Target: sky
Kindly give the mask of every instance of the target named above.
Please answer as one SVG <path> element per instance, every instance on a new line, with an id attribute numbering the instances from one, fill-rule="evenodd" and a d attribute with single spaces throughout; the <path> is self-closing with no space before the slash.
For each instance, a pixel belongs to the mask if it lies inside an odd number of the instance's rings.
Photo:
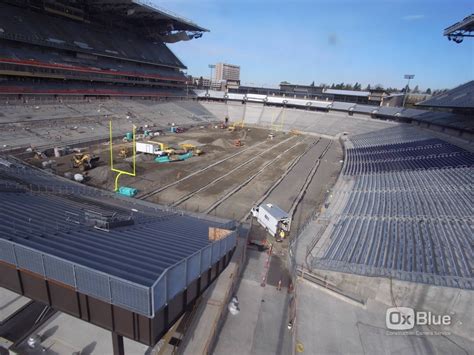
<path id="1" fill-rule="evenodd" d="M 468 38 L 458 45 L 442 35 L 443 29 L 474 13 L 474 1 L 458 0 L 336 0 L 329 1 L 308 0 L 152 0 L 156 5 L 177 13 L 210 30 L 199 39 L 168 45 L 188 68 L 188 75 L 210 77 L 208 65 L 223 61 L 241 66 L 241 85 L 268 86 L 277 86 L 282 80 L 297 84 L 326 83 L 358 83 L 400 88 L 407 84 L 403 74 L 414 74 L 415 78 L 410 86 L 418 85 L 422 89 L 433 89 L 451 88 L 474 79 L 474 38 Z"/>

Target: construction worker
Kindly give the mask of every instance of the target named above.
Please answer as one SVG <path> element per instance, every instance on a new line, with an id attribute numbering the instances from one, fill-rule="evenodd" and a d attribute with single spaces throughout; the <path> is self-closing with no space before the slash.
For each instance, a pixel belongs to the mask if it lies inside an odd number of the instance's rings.
<path id="1" fill-rule="evenodd" d="M 284 239 L 285 237 L 285 232 L 282 230 L 281 229 L 279 233 L 280 239 Z"/>

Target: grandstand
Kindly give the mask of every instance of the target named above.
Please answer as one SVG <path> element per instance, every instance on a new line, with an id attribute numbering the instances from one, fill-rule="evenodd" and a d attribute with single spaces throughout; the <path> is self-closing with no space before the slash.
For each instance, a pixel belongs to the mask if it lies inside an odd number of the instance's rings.
<path id="1" fill-rule="evenodd" d="M 314 131 L 313 127 L 317 127 L 316 133 L 332 135 L 344 132 L 355 134 L 365 133 L 377 128 L 388 127 L 380 120 L 396 122 L 409 123 L 463 138 L 467 140 L 472 140 L 474 136 L 474 122 L 472 118 L 472 111 L 470 107 L 472 99 L 472 81 L 420 104 L 420 107 L 427 106 L 434 108 L 441 107 L 446 110 L 442 111 L 397 107 L 376 106 L 345 102 L 313 100 L 309 99 L 281 97 L 270 95 L 264 95 L 228 93 L 213 91 L 197 91 L 198 98 L 205 105 L 208 110 L 215 112 L 217 117 L 230 112 L 231 108 L 241 103 L 259 105 L 263 118 L 266 107 L 275 106 L 283 108 L 298 109 L 300 117 L 286 121 L 285 130 L 294 128 L 303 130 Z M 379 120 L 371 120 L 369 125 L 353 119 L 357 113 L 357 118 L 374 118 Z M 439 101 L 446 102 L 449 97 L 454 98 L 457 102 L 440 106 Z M 252 123 L 256 115 L 249 116 L 245 115 L 245 119 Z M 230 114 L 230 120 L 241 120 L 244 116 L 234 117 Z M 381 125 L 377 126 L 373 121 L 379 121 Z M 324 129 L 331 124 L 333 128 Z M 308 120 L 302 118 L 308 116 Z M 321 121 L 317 122 L 319 116 Z M 288 110 L 292 112 L 297 110 Z"/>
<path id="2" fill-rule="evenodd" d="M 0 95 L 39 95 L 107 96 L 131 96 L 164 98 L 185 96 L 186 78 L 181 70 L 186 68 L 164 43 L 199 38 L 206 30 L 191 22 L 147 5 L 140 1 L 124 0 L 115 2 L 99 1 L 65 2 L 61 1 L 34 2 L 30 1 L 0 1 Z"/>
<path id="3" fill-rule="evenodd" d="M 14 159 L 0 159 L 0 188 L 2 200 L 0 215 L 3 221 L 0 227 L 0 285 L 57 309 L 147 345 L 155 344 L 226 266 L 235 247 L 237 233 L 234 222 L 209 216 L 185 214 L 181 211 L 137 200 L 133 201 L 110 193 L 75 183 L 27 166 Z M 210 238 L 212 227 L 225 232 L 220 240 L 213 242 Z"/>
<path id="4" fill-rule="evenodd" d="M 385 276 L 402 280 L 469 289 L 474 289 L 472 227 L 474 211 L 472 197 L 474 154 L 409 126 L 398 126 L 379 131 L 353 136 L 346 144 L 346 157 L 342 174 L 334 190 L 335 196 L 323 217 L 328 219 L 328 227 L 311 252 L 309 263 L 312 268 L 346 272 L 369 276 Z"/>

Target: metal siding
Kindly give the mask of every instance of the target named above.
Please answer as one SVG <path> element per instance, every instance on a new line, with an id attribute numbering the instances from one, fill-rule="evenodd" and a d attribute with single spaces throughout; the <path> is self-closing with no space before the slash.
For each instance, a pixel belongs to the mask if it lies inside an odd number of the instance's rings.
<path id="1" fill-rule="evenodd" d="M 201 258 L 201 252 L 198 252 L 188 258 L 187 263 L 187 280 L 186 280 L 188 285 L 193 281 L 198 278 L 201 272 L 200 268 Z"/>
<path id="2" fill-rule="evenodd" d="M 149 292 L 151 291 L 146 287 L 142 287 L 121 281 L 122 280 L 110 279 L 111 295 L 111 299 L 113 303 L 121 306 L 130 310 L 143 314 L 151 314 L 150 297 Z"/>
<path id="3" fill-rule="evenodd" d="M 209 245 L 209 246 L 202 250 L 201 259 L 201 274 L 208 270 L 209 269 L 211 265 L 212 245 Z"/>
<path id="4" fill-rule="evenodd" d="M 4 261 L 11 264 L 16 265 L 16 261 L 15 257 L 14 248 L 12 244 L 0 238 L 0 260 Z"/>
<path id="5" fill-rule="evenodd" d="M 168 294 L 167 296 L 168 300 L 172 298 L 186 287 L 186 262 L 185 260 L 170 268 L 167 273 L 167 281 L 168 279 L 167 286 Z"/>
<path id="6" fill-rule="evenodd" d="M 70 286 L 75 287 L 74 271 L 73 266 L 71 263 L 46 255 L 44 257 L 44 263 L 46 275 L 47 277 L 61 282 Z"/>
<path id="7" fill-rule="evenodd" d="M 153 311 L 156 311 L 162 308 L 166 303 L 166 276 L 165 274 L 160 277 L 155 284 L 152 289 L 153 295 L 153 307 L 154 307 Z"/>
<path id="8" fill-rule="evenodd" d="M 212 264 L 216 263 L 219 260 L 220 256 L 220 246 L 219 242 L 217 242 L 212 244 L 212 256 L 211 260 Z"/>
<path id="9" fill-rule="evenodd" d="M 111 299 L 109 284 L 109 279 L 106 275 L 97 273 L 94 270 L 78 266 L 75 269 L 77 288 L 82 292 L 96 297 L 105 300 L 110 301 Z"/>
<path id="10" fill-rule="evenodd" d="M 15 253 L 17 258 L 18 266 L 44 276 L 44 270 L 42 256 L 41 254 L 37 252 L 17 245 L 15 248 Z"/>

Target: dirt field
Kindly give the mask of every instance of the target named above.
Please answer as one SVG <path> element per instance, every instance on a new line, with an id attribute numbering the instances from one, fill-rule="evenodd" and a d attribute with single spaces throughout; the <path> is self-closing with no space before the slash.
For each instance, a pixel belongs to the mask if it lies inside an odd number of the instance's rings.
<path id="1" fill-rule="evenodd" d="M 276 204 L 288 212 L 293 207 L 295 211 L 291 230 L 295 230 L 320 208 L 340 169 L 341 149 L 338 142 L 319 137 L 278 133 L 270 140 L 268 130 L 252 128 L 247 128 L 234 132 L 211 127 L 203 128 L 197 127 L 180 134 L 168 133 L 153 138 L 154 141 L 165 143 L 175 148 L 184 143 L 194 144 L 204 151 L 203 155 L 193 157 L 187 160 L 169 163 L 156 163 L 152 155 L 138 154 L 136 166 L 137 177 L 120 176 L 119 186 L 130 186 L 138 189 L 137 198 L 143 198 L 153 202 L 174 206 L 193 212 L 203 212 L 222 217 L 243 220 L 253 205 L 263 200 Z M 99 166 L 86 172 L 87 184 L 113 191 L 115 174 L 110 171 L 109 163 L 110 157 L 108 141 L 90 146 L 84 150 L 100 157 Z M 131 158 L 123 159 L 118 157 L 119 150 L 125 146 L 131 153 L 132 144 L 116 140 L 114 144 L 114 166 L 123 170 L 132 171 Z M 57 158 L 47 158 L 56 160 L 56 173 L 63 176 L 65 172 L 80 173 L 79 169 L 70 167 L 71 154 Z M 41 167 L 41 160 L 31 158 L 29 162 Z M 233 142 L 238 138 L 243 142 L 243 147 L 236 147 Z M 312 168 L 318 164 L 318 169 L 311 175 Z M 304 195 L 299 194 L 306 187 Z"/>

